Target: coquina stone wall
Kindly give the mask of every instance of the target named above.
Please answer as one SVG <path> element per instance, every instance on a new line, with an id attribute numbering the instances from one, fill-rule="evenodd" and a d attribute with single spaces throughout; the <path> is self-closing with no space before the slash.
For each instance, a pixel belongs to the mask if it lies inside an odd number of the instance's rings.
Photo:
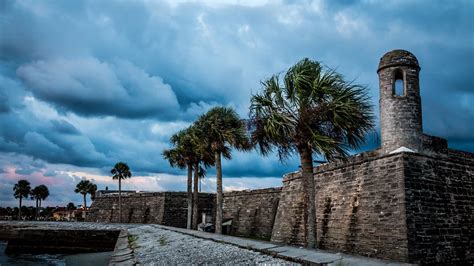
<path id="1" fill-rule="evenodd" d="M 447 264 L 451 263 L 470 264 L 474 262 L 474 241 L 472 228 L 474 224 L 474 154 L 450 150 L 446 154 L 428 155 L 413 153 L 401 153 L 382 155 L 381 151 L 368 152 L 349 158 L 347 163 L 334 163 L 315 167 L 317 222 L 318 248 L 400 261 L 424 264 Z M 271 241 L 301 246 L 305 246 L 307 230 L 305 226 L 307 219 L 299 172 L 285 176 Z"/>
<path id="2" fill-rule="evenodd" d="M 152 223 L 178 227 L 186 227 L 187 207 L 187 193 L 183 192 L 143 192 L 141 193 L 128 193 L 122 196 L 122 222 L 127 223 Z M 91 206 L 90 211 L 87 216 L 87 221 L 100 222 L 119 222 L 118 200 L 118 196 L 115 192 L 114 194 L 105 194 L 97 197 Z M 200 212 L 205 212 L 209 214 L 214 213 L 213 209 L 215 204 L 214 194 L 204 193 L 199 193 L 199 206 Z"/>
<path id="3" fill-rule="evenodd" d="M 231 234 L 236 235 L 269 240 L 272 234 L 273 224 L 277 210 L 279 197 L 281 188 L 271 188 L 267 189 L 263 189 L 229 192 L 224 193 L 224 201 L 223 205 L 224 219 L 232 219 Z M 142 193 L 128 193 L 122 195 L 122 222 L 127 223 L 153 223 L 184 228 L 186 227 L 187 207 L 187 194 L 184 192 L 144 192 Z M 96 198 L 87 217 L 87 221 L 102 222 L 118 222 L 118 196 L 115 192 L 114 194 L 103 194 Z M 202 212 L 215 221 L 215 194 L 205 193 L 199 193 L 199 201 L 198 205 L 199 211 L 198 223 L 202 222 Z"/>
<path id="4" fill-rule="evenodd" d="M 270 240 L 280 197 L 281 188 L 274 188 L 253 190 L 230 192 L 224 193 L 224 218 L 232 218 L 231 235 L 243 236 L 261 239 Z"/>
<path id="5" fill-rule="evenodd" d="M 406 261 L 408 256 L 407 246 L 404 202 L 405 202 L 403 162 L 403 154 L 380 156 L 376 151 L 359 155 L 350 158 L 346 164 L 340 163 L 327 164 L 315 168 L 317 221 L 317 236 L 319 248 L 342 251 L 349 253 Z M 307 215 L 302 193 L 302 182 L 299 172 L 285 176 L 279 205 L 272 237 L 272 241 L 304 246 L 306 242 L 307 232 L 305 225 L 307 220 Z"/>
<path id="6" fill-rule="evenodd" d="M 474 154 L 457 151 L 449 150 L 447 154 L 440 154 L 432 156 L 410 153 L 404 155 L 404 165 L 405 179 L 407 228 L 409 261 L 424 264 L 453 264 L 474 265 Z"/>

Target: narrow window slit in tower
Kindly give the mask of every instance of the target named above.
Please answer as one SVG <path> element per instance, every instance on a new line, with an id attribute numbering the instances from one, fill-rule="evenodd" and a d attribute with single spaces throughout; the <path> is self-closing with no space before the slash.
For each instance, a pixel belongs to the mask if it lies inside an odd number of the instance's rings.
<path id="1" fill-rule="evenodd" d="M 394 95 L 399 96 L 404 96 L 404 87 L 403 74 L 399 72 L 398 71 L 395 75 L 394 93 Z"/>

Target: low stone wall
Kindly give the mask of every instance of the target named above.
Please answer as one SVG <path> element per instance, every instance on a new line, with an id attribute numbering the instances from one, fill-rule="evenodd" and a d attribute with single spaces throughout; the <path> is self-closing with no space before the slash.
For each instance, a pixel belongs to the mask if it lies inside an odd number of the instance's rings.
<path id="1" fill-rule="evenodd" d="M 9 239 L 5 253 L 10 254 L 20 254 L 24 253 L 33 254 L 41 254 L 45 253 L 50 254 L 87 253 L 92 252 L 98 252 L 113 251 L 120 231 L 116 230 L 65 230 L 45 229 L 32 228 L 28 229 L 17 229 L 17 235 Z"/>
<path id="2" fill-rule="evenodd" d="M 178 227 L 186 227 L 187 207 L 187 194 L 184 192 L 144 192 L 140 193 L 130 193 L 122 196 L 122 223 L 152 223 Z M 114 194 L 105 194 L 97 198 L 93 203 L 87 217 L 87 221 L 98 222 L 119 222 L 118 195 Z M 199 208 L 201 212 L 213 213 L 214 203 L 214 195 L 206 193 L 199 193 Z"/>
<path id="3" fill-rule="evenodd" d="M 229 192 L 224 193 L 224 218 L 232 218 L 232 223 L 231 234 L 235 235 L 259 238 L 262 239 L 270 239 L 279 199 L 281 188 L 272 188 L 268 189 L 264 189 Z M 184 228 L 186 227 L 187 207 L 187 194 L 184 192 L 159 192 L 145 193 L 130 193 L 122 196 L 122 222 L 127 223 L 152 223 Z M 87 221 L 100 222 L 118 222 L 118 196 L 115 194 L 104 194 L 96 198 L 87 217 Z M 215 194 L 205 193 L 199 193 L 199 201 L 198 205 L 199 211 L 198 223 L 201 223 L 202 213 L 215 219 Z"/>
<path id="4" fill-rule="evenodd" d="M 269 240 L 271 236 L 280 197 L 281 188 L 267 188 L 269 189 L 264 189 L 230 192 L 224 193 L 224 218 L 233 218 L 231 235 L 243 236 L 262 239 Z"/>

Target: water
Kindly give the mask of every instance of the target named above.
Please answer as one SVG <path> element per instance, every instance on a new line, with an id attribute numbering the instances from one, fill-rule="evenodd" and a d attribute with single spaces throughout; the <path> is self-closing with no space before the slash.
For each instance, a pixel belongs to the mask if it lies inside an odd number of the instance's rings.
<path id="1" fill-rule="evenodd" d="M 0 265 L 45 265 L 66 266 L 66 261 L 63 255 L 59 255 L 41 254 L 37 255 L 25 254 L 12 255 L 8 256 L 4 253 L 8 242 L 0 242 Z"/>
<path id="2" fill-rule="evenodd" d="M 28 254 L 24 254 L 6 255 L 4 251 L 6 250 L 7 242 L 0 242 L 0 266 L 9 265 L 20 265 L 24 266 L 41 265 L 61 266 L 90 265 L 108 265 L 108 262 L 112 253 L 112 252 L 85 253 L 79 254 L 68 255 L 60 254 L 40 254 L 36 255 Z"/>

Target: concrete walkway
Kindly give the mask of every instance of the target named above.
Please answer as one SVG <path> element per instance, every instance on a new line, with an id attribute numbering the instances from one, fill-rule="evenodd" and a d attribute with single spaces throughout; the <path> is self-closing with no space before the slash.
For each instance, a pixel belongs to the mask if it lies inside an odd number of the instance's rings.
<path id="1" fill-rule="evenodd" d="M 274 243 L 225 235 L 221 235 L 210 233 L 180 228 L 171 227 L 160 225 L 153 225 L 162 229 L 185 234 L 196 237 L 215 241 L 234 245 L 239 247 L 256 251 L 286 260 L 304 264 L 307 265 L 361 265 L 377 266 L 382 265 L 412 265 L 401 263 L 388 261 L 372 258 L 344 254 L 320 250 L 301 248 L 289 246 L 286 246 Z"/>

